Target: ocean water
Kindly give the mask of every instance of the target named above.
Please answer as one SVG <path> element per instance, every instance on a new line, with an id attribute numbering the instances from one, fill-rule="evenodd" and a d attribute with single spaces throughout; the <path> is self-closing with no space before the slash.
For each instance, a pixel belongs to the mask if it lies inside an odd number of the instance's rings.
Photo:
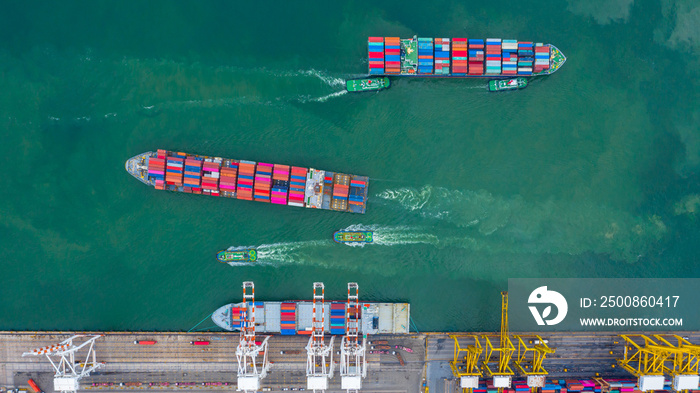
<path id="1" fill-rule="evenodd" d="M 259 300 L 310 299 L 314 280 L 326 283 L 326 299 L 344 299 L 347 282 L 358 281 L 362 301 L 409 301 L 417 330 L 496 330 L 498 326 L 500 295 L 510 277 L 699 277 L 700 141 L 700 5 L 690 0 L 502 1 L 469 2 L 359 1 L 337 2 L 124 1 L 117 4 L 91 1 L 10 2 L 0 16 L 0 159 L 3 171 L 0 193 L 0 329 L 188 330 L 219 306 L 241 299 L 241 281 L 254 280 Z M 123 170 L 126 158 L 156 148 L 342 171 L 371 176 L 366 215 L 311 210 L 192 195 L 158 192 L 139 183 Z M 553 43 L 567 55 L 568 61 L 555 75 L 535 79 L 525 91 L 489 95 L 485 80 L 394 79 L 388 91 L 356 95 L 343 93 L 343 79 L 365 75 L 367 36 L 414 36 L 432 37 L 500 37 Z M 229 266 L 215 261 L 216 251 L 232 246 L 260 246 L 260 266 Z M 332 232 L 344 228 L 374 229 L 377 243 L 358 248 L 332 243 Z"/>

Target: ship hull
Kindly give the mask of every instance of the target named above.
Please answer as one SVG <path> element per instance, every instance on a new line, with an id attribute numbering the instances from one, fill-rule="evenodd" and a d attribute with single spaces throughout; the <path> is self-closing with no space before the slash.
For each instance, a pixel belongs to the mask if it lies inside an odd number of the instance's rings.
<path id="1" fill-rule="evenodd" d="M 257 261 L 257 251 L 254 249 L 246 249 L 242 250 L 223 250 L 217 253 L 216 257 L 220 262 L 225 263 L 251 263 Z"/>
<path id="2" fill-rule="evenodd" d="M 334 241 L 338 243 L 373 243 L 373 232 L 369 231 L 336 231 L 334 234 Z"/>
<path id="3" fill-rule="evenodd" d="M 368 193 L 369 177 L 309 168 L 183 153 L 177 153 L 159 149 L 157 152 L 147 152 L 130 158 L 125 165 L 125 169 L 136 179 L 159 190 L 215 196 L 282 205 L 365 214 Z"/>
<path id="4" fill-rule="evenodd" d="M 280 334 L 285 335 L 310 334 L 313 320 L 313 303 L 308 301 L 287 301 L 283 302 L 255 302 L 255 315 L 256 333 Z M 410 305 L 406 303 L 360 303 L 360 316 L 358 322 L 360 334 L 409 334 Z M 244 303 L 232 303 L 221 307 L 212 313 L 212 321 L 221 328 L 227 331 L 240 331 L 241 323 L 246 313 L 252 312 L 252 304 L 248 305 Z M 348 316 L 346 310 L 347 302 L 331 301 L 325 301 L 325 332 L 334 335 L 342 335 L 346 333 L 345 328 Z"/>

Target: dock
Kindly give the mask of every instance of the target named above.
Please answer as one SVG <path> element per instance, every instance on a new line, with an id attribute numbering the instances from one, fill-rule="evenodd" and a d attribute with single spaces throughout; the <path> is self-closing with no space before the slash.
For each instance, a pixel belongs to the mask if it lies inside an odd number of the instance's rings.
<path id="1" fill-rule="evenodd" d="M 22 356 L 23 352 L 57 343 L 75 334 L 105 334 L 95 342 L 96 359 L 106 364 L 81 382 L 81 390 L 159 390 L 163 391 L 188 390 L 204 391 L 217 390 L 235 390 L 237 362 L 235 352 L 239 339 L 239 333 L 122 332 L 0 332 L 0 386 L 7 389 L 27 386 L 27 378 L 33 378 L 46 393 L 52 393 L 53 368 L 45 356 Z M 362 384 L 362 391 L 382 393 L 424 393 L 427 386 L 430 393 L 453 393 L 459 391 L 459 383 L 452 375 L 449 364 L 453 355 L 454 342 L 450 335 L 482 335 L 478 333 L 416 333 L 397 335 L 370 335 L 368 341 L 386 340 L 393 350 L 399 351 L 406 363 L 402 367 L 397 357 L 391 354 L 368 354 L 368 374 Z M 634 378 L 615 364 L 624 351 L 618 333 L 581 333 L 559 332 L 555 333 L 539 333 L 556 352 L 548 356 L 544 364 L 550 378 L 591 378 L 597 376 L 608 378 Z M 308 336 L 289 336 L 273 335 L 269 341 L 268 357 L 273 364 L 268 375 L 262 382 L 263 391 L 306 390 L 306 347 Z M 344 392 L 340 387 L 340 377 L 337 372 L 330 384 L 328 392 Z M 700 332 L 673 332 L 694 342 L 700 342 Z M 157 341 L 155 345 L 138 345 L 133 343 L 140 340 Z M 191 345 L 191 341 L 209 341 L 210 345 L 202 346 Z M 338 341 L 332 358 L 338 363 Z M 393 347 L 400 346 L 412 349 L 411 353 Z"/>

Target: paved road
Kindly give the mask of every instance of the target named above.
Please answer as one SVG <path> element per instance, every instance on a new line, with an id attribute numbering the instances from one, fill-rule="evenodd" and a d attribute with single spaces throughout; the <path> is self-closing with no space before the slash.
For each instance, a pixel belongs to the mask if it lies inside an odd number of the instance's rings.
<path id="1" fill-rule="evenodd" d="M 152 389 L 165 391 L 178 390 L 206 391 L 235 389 L 237 362 L 234 352 L 238 342 L 238 334 L 226 333 L 135 333 L 118 332 L 108 333 L 96 341 L 97 360 L 107 363 L 104 367 L 80 383 L 82 387 L 91 390 L 129 390 Z M 369 340 L 387 340 L 391 346 L 397 345 L 413 348 L 413 353 L 401 352 L 406 364 L 402 367 L 394 355 L 368 354 L 368 376 L 363 381 L 363 391 L 387 393 L 420 393 L 424 379 L 432 393 L 453 393 L 458 387 L 449 367 L 454 348 L 453 340 L 445 333 L 373 336 Z M 607 377 L 632 377 L 619 367 L 612 367 L 623 350 L 620 338 L 614 333 L 556 333 L 541 335 L 556 352 L 548 356 L 544 365 L 552 378 L 590 378 L 597 373 Z M 47 393 L 51 393 L 53 370 L 46 357 L 33 356 L 21 357 L 22 353 L 35 348 L 58 343 L 74 333 L 0 332 L 0 386 L 26 386 L 26 379 L 33 377 Z M 308 336 L 273 336 L 269 341 L 269 358 L 273 365 L 262 386 L 274 391 L 305 388 L 306 355 L 304 350 Z M 336 365 L 336 374 L 330 383 L 331 391 L 340 391 L 339 369 Z M 700 343 L 700 332 L 679 334 L 688 337 L 692 343 Z M 134 345 L 134 340 L 155 340 L 158 344 L 150 346 Z M 193 346 L 190 341 L 209 340 L 209 346 Z M 141 387 L 118 386 L 127 382 L 141 382 Z M 219 386 L 203 385 L 211 382 L 222 382 Z M 339 349 L 340 341 L 337 337 L 334 351 Z M 175 382 L 192 384 L 176 387 Z M 334 362 L 340 361 L 338 355 L 334 352 Z M 466 345 L 469 339 L 459 339 Z M 91 386 L 95 383 L 110 386 Z M 166 381 L 170 386 L 159 386 Z M 292 355 L 288 351 L 300 351 Z M 283 356 L 279 351 L 287 351 Z"/>

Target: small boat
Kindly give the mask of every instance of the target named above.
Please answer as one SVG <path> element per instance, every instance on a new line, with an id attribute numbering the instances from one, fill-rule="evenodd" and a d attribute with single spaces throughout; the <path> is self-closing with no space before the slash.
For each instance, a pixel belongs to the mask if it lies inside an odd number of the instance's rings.
<path id="1" fill-rule="evenodd" d="M 375 91 L 382 90 L 390 87 L 390 81 L 388 77 L 377 77 L 373 78 L 368 78 L 349 80 L 346 81 L 346 87 L 348 92 L 354 92 Z"/>
<path id="2" fill-rule="evenodd" d="M 520 77 L 517 78 L 501 80 L 493 80 L 489 81 L 489 91 L 494 92 L 498 91 L 515 90 L 522 89 L 526 87 L 528 83 L 526 78 Z"/>
<path id="3" fill-rule="evenodd" d="M 257 254 L 256 250 L 251 248 L 252 249 L 243 249 L 227 250 L 223 250 L 217 253 L 217 258 L 220 262 L 224 263 L 235 262 L 255 262 L 257 259 Z"/>
<path id="4" fill-rule="evenodd" d="M 334 241 L 338 243 L 372 243 L 373 239 L 373 231 L 346 231 L 342 230 L 334 232 Z"/>

